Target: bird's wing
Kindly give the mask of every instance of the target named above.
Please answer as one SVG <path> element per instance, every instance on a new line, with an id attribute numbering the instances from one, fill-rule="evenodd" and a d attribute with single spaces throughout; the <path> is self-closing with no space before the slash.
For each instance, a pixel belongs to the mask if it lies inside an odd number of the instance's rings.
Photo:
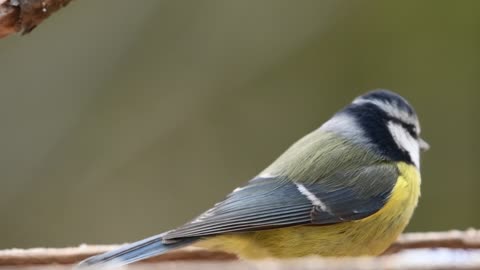
<path id="1" fill-rule="evenodd" d="M 240 232 L 298 225 L 326 225 L 364 218 L 380 210 L 388 199 L 399 174 L 398 170 L 394 163 L 386 162 L 378 162 L 377 164 L 362 166 L 338 171 L 317 181 L 300 183 L 300 179 L 287 179 L 280 177 L 256 178 L 252 180 L 245 186 L 233 192 L 223 201 L 219 203 L 196 219 L 174 230 L 167 232 L 162 239 L 166 242 L 183 238 L 207 236 L 232 232 Z"/>

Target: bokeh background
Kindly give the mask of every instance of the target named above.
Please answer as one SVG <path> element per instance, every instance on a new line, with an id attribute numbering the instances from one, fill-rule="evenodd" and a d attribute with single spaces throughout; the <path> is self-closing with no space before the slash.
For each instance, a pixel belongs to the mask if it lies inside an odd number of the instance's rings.
<path id="1" fill-rule="evenodd" d="M 237 186 L 256 174 L 298 138 L 317 127 L 357 95 L 374 88 L 387 88 L 399 92 L 414 104 L 423 124 L 423 135 L 433 147 L 422 159 L 423 182 L 421 202 L 408 231 L 431 231 L 480 226 L 478 166 L 479 162 L 480 32 L 480 1 L 291 1 L 287 0 L 235 1 L 77 0 L 46 21 L 27 36 L 14 36 L 0 41 L 0 248 L 75 245 L 82 243 L 121 243 L 158 233 L 187 221 L 212 205 Z"/>

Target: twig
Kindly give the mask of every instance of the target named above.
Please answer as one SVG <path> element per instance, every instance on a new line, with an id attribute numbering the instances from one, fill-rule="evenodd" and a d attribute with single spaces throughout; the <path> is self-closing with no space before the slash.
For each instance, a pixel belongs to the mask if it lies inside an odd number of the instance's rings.
<path id="1" fill-rule="evenodd" d="M 0 38 L 4 37 L 10 34 L 18 32 L 25 34 L 30 32 L 44 20 L 52 14 L 73 0 L 0 0 Z"/>

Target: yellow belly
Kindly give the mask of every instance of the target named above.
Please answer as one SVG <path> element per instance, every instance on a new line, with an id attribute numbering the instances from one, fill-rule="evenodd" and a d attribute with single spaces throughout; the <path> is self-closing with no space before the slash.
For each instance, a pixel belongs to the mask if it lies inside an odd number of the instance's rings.
<path id="1" fill-rule="evenodd" d="M 301 257 L 310 255 L 333 256 L 345 256 L 378 255 L 385 251 L 405 228 L 409 221 L 417 204 L 420 193 L 420 176 L 418 170 L 413 166 L 401 162 L 398 166 L 400 174 L 390 199 L 380 211 L 364 219 L 325 226 L 297 226 L 252 232 L 220 235 L 200 241 L 196 245 L 202 247 L 234 253 L 242 258 L 255 259 L 270 257 L 286 258 L 291 257 Z"/>

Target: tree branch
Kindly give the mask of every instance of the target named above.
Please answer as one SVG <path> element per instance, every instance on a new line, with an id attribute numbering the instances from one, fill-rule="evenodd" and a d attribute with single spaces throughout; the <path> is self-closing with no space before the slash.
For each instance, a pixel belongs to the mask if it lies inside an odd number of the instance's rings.
<path id="1" fill-rule="evenodd" d="M 353 266 L 367 262 L 372 265 L 377 266 L 371 269 L 382 268 L 381 265 L 396 263 L 400 262 L 404 260 L 408 263 L 411 257 L 415 258 L 420 257 L 430 262 L 436 262 L 444 260 L 450 255 L 453 257 L 460 256 L 455 252 L 473 252 L 477 255 L 480 255 L 480 230 L 475 230 L 472 229 L 465 231 L 433 232 L 429 233 L 409 233 L 402 235 L 392 247 L 387 251 L 385 256 L 375 258 L 363 259 L 345 259 L 341 264 L 346 267 L 338 269 L 349 269 Z M 119 246 L 97 246 L 83 245 L 79 247 L 69 248 L 42 248 L 22 250 L 18 249 L 6 250 L 0 251 L 0 266 L 50 265 L 57 264 L 72 264 L 93 255 L 108 251 Z M 222 261 L 225 263 L 217 269 L 223 269 L 227 266 L 225 261 L 232 261 L 236 259 L 235 255 L 219 252 L 215 252 L 202 249 L 189 247 L 158 256 L 147 261 L 150 262 L 175 262 L 179 263 L 198 262 L 202 262 L 209 263 Z M 316 259 L 318 264 L 332 263 L 332 260 L 325 259 Z M 439 255 L 437 252 L 442 248 L 449 248 Z M 432 253 L 426 252 L 425 249 L 433 251 Z M 480 267 L 480 260 L 475 267 Z M 321 268 L 314 269 L 331 269 L 327 267 Z M 434 268 L 426 267 L 425 269 L 438 269 Z M 467 253 L 460 255 L 466 257 Z"/>
<path id="2" fill-rule="evenodd" d="M 4 37 L 10 34 L 18 32 L 25 34 L 30 32 L 44 20 L 52 14 L 73 0 L 0 0 L 0 38 Z"/>

